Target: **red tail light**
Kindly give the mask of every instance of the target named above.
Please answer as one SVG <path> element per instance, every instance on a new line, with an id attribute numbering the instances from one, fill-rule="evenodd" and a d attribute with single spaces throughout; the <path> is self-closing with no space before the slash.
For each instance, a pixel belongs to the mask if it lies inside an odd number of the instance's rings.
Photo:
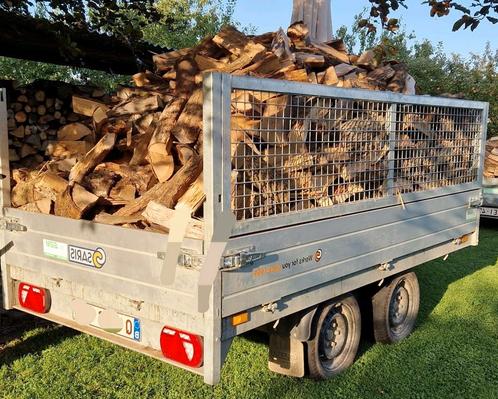
<path id="1" fill-rule="evenodd" d="M 19 304 L 23 307 L 38 313 L 46 313 L 49 311 L 51 303 L 50 298 L 50 294 L 48 290 L 30 284 L 24 283 L 20 283 L 18 289 L 18 296 Z"/>
<path id="2" fill-rule="evenodd" d="M 167 358 L 190 367 L 197 368 L 201 366 L 203 361 L 203 346 L 202 337 L 166 326 L 162 330 L 160 340 L 160 344 L 163 355 Z"/>

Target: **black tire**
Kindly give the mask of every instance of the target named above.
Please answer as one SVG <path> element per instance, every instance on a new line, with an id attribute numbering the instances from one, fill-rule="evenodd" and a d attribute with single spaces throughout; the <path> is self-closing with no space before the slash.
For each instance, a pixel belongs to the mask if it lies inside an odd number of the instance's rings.
<path id="1" fill-rule="evenodd" d="M 415 272 L 410 272 L 394 277 L 389 284 L 380 289 L 372 298 L 373 328 L 374 335 L 376 342 L 383 343 L 393 343 L 398 342 L 410 335 L 414 328 L 418 313 L 420 301 L 420 293 L 418 281 Z"/>
<path id="2" fill-rule="evenodd" d="M 308 372 L 310 377 L 316 379 L 327 379 L 342 372 L 352 364 L 356 356 L 360 340 L 361 332 L 361 318 L 360 309 L 357 301 L 353 295 L 348 295 L 344 297 L 325 304 L 318 315 L 315 331 L 315 335 L 313 339 L 307 343 L 307 354 Z"/>

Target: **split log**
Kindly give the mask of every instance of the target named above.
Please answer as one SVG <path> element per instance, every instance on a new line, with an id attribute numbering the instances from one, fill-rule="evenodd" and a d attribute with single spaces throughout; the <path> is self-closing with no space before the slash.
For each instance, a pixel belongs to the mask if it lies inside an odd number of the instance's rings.
<path id="1" fill-rule="evenodd" d="M 21 181 L 14 186 L 11 193 L 11 202 L 14 207 L 19 207 L 26 204 L 34 202 L 35 200 L 34 180 L 29 181 Z"/>
<path id="2" fill-rule="evenodd" d="M 227 73 L 231 73 L 235 71 L 243 68 L 250 64 L 266 53 L 266 48 L 260 44 L 256 44 L 250 40 L 243 49 L 241 55 L 234 61 L 223 67 L 222 71 Z"/>
<path id="3" fill-rule="evenodd" d="M 295 58 L 297 63 L 302 66 L 306 66 L 312 68 L 319 68 L 324 66 L 325 64 L 325 60 L 324 56 L 320 55 L 313 54 L 300 52 L 296 52 L 298 53 L 294 53 Z"/>
<path id="4" fill-rule="evenodd" d="M 186 104 L 184 109 L 173 128 L 171 132 L 178 141 L 183 144 L 191 144 L 196 142 L 198 138 L 202 133 L 203 125 L 202 127 L 203 117 L 203 94 L 202 89 L 197 89 L 192 95 Z"/>
<path id="5" fill-rule="evenodd" d="M 92 131 L 86 126 L 81 123 L 71 123 L 63 127 L 57 132 L 57 136 L 58 140 L 63 141 L 74 141 L 79 140 L 87 136 L 92 135 Z"/>
<path id="6" fill-rule="evenodd" d="M 77 96 L 73 96 L 72 100 L 72 104 L 73 112 L 83 115 L 87 116 L 92 117 L 96 111 L 96 110 L 100 108 L 106 111 L 108 110 L 107 105 L 101 102 Z"/>
<path id="7" fill-rule="evenodd" d="M 336 85 L 339 81 L 339 79 L 335 70 L 335 66 L 328 67 L 320 83 L 327 85 Z"/>
<path id="8" fill-rule="evenodd" d="M 109 197 L 113 199 L 123 201 L 128 203 L 134 200 L 136 195 L 136 188 L 129 179 L 122 179 L 110 190 Z"/>
<path id="9" fill-rule="evenodd" d="M 221 47 L 225 49 L 235 55 L 239 57 L 242 53 L 249 40 L 246 36 L 231 26 L 227 26 L 222 29 L 218 34 L 213 37 L 212 41 Z"/>
<path id="10" fill-rule="evenodd" d="M 95 216 L 94 221 L 98 223 L 114 225 L 118 225 L 133 224 L 144 220 L 145 219 L 142 215 L 124 216 L 118 216 L 106 213 L 107 212 L 101 212 Z"/>
<path id="11" fill-rule="evenodd" d="M 137 139 L 133 152 L 133 155 L 130 161 L 131 166 L 141 165 L 145 163 L 146 155 L 147 157 L 148 148 L 154 133 L 156 131 L 158 124 L 158 120 L 154 119 L 147 128 L 145 132 Z M 155 157 L 151 157 L 151 159 L 155 159 Z"/>
<path id="12" fill-rule="evenodd" d="M 59 193 L 55 202 L 55 214 L 58 216 L 68 217 L 76 219 L 81 219 L 87 211 L 89 211 L 98 201 L 99 197 L 85 190 L 83 187 L 76 183 L 74 186 L 68 186 L 63 192 Z"/>
<path id="13" fill-rule="evenodd" d="M 83 157 L 91 148 L 91 144 L 87 142 L 83 141 L 58 141 L 54 142 L 49 142 L 47 146 L 46 153 L 48 155 L 53 159 L 65 159 L 74 157 L 79 158 Z"/>
<path id="14" fill-rule="evenodd" d="M 378 61 L 375 54 L 374 50 L 369 49 L 364 52 L 363 52 L 355 63 L 355 64 L 363 67 L 367 67 L 369 69 L 375 69 L 378 65 Z"/>
<path id="15" fill-rule="evenodd" d="M 395 70 L 389 65 L 385 65 L 385 66 L 377 68 L 368 74 L 368 78 L 373 80 L 376 81 L 381 81 L 386 82 L 392 78 L 395 74 Z"/>
<path id="16" fill-rule="evenodd" d="M 142 214 L 145 219 L 152 223 L 165 227 L 169 231 L 173 227 L 171 223 L 175 215 L 175 210 L 169 208 L 157 202 L 150 201 Z M 204 225 L 202 221 L 196 219 L 190 218 L 187 223 L 186 237 L 196 239 L 204 239 Z"/>
<path id="17" fill-rule="evenodd" d="M 116 135 L 112 133 L 108 133 L 79 161 L 72 169 L 69 178 L 70 183 L 80 183 L 86 174 L 93 168 L 102 161 L 113 148 L 115 144 L 116 140 Z"/>
<path id="18" fill-rule="evenodd" d="M 160 203 L 169 208 L 174 208 L 177 202 L 199 175 L 202 169 L 202 160 L 196 157 L 191 159 L 183 166 L 178 170 L 170 180 L 156 184 L 154 187 L 128 205 L 114 213 L 119 216 L 127 216 L 132 215 L 141 211 L 145 208 L 150 201 L 155 201 Z"/>
<path id="19" fill-rule="evenodd" d="M 395 70 L 395 74 L 394 75 L 390 81 L 387 87 L 390 90 L 396 92 L 403 92 L 403 91 L 405 87 L 407 76 L 408 75 L 405 68 L 401 65 L 397 64 L 399 65 L 394 65 L 393 68 Z"/>
<path id="20" fill-rule="evenodd" d="M 211 71 L 222 70 L 226 65 L 226 64 L 213 58 L 197 54 L 195 57 L 195 61 L 200 71 Z"/>
<path id="21" fill-rule="evenodd" d="M 312 41 L 312 46 L 319 50 L 329 58 L 330 58 L 332 62 L 337 63 L 350 63 L 350 59 L 347 53 L 336 50 L 336 49 L 325 44 L 320 43 Z"/>
<path id="22" fill-rule="evenodd" d="M 174 162 L 171 151 L 172 133 L 175 127 L 179 123 L 177 121 L 185 107 L 187 101 L 184 97 L 179 97 L 168 105 L 160 116 L 160 120 L 153 127 L 154 129 L 151 135 L 150 143 L 147 150 L 150 162 L 157 177 L 160 182 L 164 182 L 172 176 L 174 169 Z M 134 164 L 138 164 L 142 154 L 137 151 L 137 155 L 135 156 Z M 141 145 L 140 150 L 144 147 Z"/>
<path id="23" fill-rule="evenodd" d="M 191 52 L 191 48 L 187 48 L 162 54 L 157 54 L 153 55 L 153 62 L 158 73 L 163 73 L 170 69 L 173 65 L 174 66 L 178 59 L 185 56 Z"/>
<path id="24" fill-rule="evenodd" d="M 156 95 L 157 96 L 152 96 L 143 98 L 139 97 L 137 98 L 133 98 L 107 112 L 108 117 L 114 117 L 135 114 L 143 114 L 147 112 L 152 112 L 157 110 L 163 106 L 162 101 L 160 97 Z"/>
<path id="25" fill-rule="evenodd" d="M 114 172 L 103 168 L 102 169 L 94 171 L 86 175 L 82 183 L 82 184 L 87 190 L 100 197 L 104 198 L 108 197 L 112 187 L 116 184 L 120 177 Z"/>
<path id="26" fill-rule="evenodd" d="M 292 51 L 291 50 L 291 45 L 289 37 L 285 33 L 281 27 L 275 35 L 272 42 L 271 47 L 272 52 L 277 56 L 279 60 L 294 60 Z"/>
<path id="27" fill-rule="evenodd" d="M 41 178 L 34 183 L 35 190 L 39 193 L 44 197 L 48 198 L 53 201 L 55 201 L 58 194 L 62 192 L 66 189 L 68 185 L 68 181 L 61 177 L 55 174 L 50 172 L 45 172 L 41 177 Z"/>
<path id="28" fill-rule="evenodd" d="M 188 161 L 189 159 L 198 155 L 194 149 L 191 146 L 183 144 L 179 144 L 175 146 L 175 148 L 177 153 L 178 159 L 179 160 L 181 165 L 185 165 Z"/>

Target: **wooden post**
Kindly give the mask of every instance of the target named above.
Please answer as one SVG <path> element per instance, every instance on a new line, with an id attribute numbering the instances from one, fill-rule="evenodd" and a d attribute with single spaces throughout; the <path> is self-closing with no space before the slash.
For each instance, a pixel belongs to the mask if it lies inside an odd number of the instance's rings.
<path id="1" fill-rule="evenodd" d="M 326 42 L 332 39 L 332 21 L 330 0 L 293 0 L 293 11 L 291 23 L 302 21 L 308 26 L 310 39 L 320 42 Z"/>

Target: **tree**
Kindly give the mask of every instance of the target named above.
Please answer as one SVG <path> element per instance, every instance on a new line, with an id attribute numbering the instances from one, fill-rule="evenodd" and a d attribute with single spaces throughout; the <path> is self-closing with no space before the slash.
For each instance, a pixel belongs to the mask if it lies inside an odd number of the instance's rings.
<path id="1" fill-rule="evenodd" d="M 367 31 L 358 26 L 363 17 L 363 13 L 355 16 L 355 23 L 349 28 L 344 26 L 338 29 L 335 36 L 343 39 L 350 52 L 355 53 L 360 53 L 368 49 L 373 48 L 378 51 L 388 52 L 392 58 L 405 63 L 410 74 L 416 80 L 418 93 L 436 96 L 447 95 L 454 95 L 468 99 L 489 102 L 490 106 L 490 122 L 488 126 L 488 137 L 498 135 L 498 51 L 493 51 L 489 43 L 482 54 L 471 54 L 467 57 L 456 54 L 449 55 L 445 53 L 442 43 L 434 44 L 427 40 L 410 44 L 415 38 L 414 33 L 407 33 L 402 25 L 397 33 L 381 30 Z"/>
<path id="2" fill-rule="evenodd" d="M 291 23 L 302 21 L 309 27 L 309 34 L 311 38 L 320 42 L 325 42 L 332 39 L 331 0 L 293 0 L 293 9 Z"/>
<path id="3" fill-rule="evenodd" d="M 61 23 L 68 27 L 85 31 L 104 33 L 124 39 L 131 43 L 142 38 L 142 30 L 147 24 L 160 22 L 162 17 L 156 8 L 154 0 L 142 0 L 138 1 L 122 0 L 5 0 L 0 5 L 0 10 L 19 15 L 35 17 L 39 16 L 54 23 Z"/>
<path id="4" fill-rule="evenodd" d="M 54 29 L 62 24 L 74 27 L 82 26 L 89 30 L 109 34 L 115 32 L 123 42 L 131 44 L 136 43 L 139 37 L 141 42 L 147 42 L 161 48 L 179 48 L 192 46 L 206 35 L 214 34 L 225 24 L 234 24 L 233 15 L 235 0 L 160 0 L 154 5 L 153 17 L 146 15 L 147 8 L 139 8 L 139 3 L 149 3 L 151 2 L 133 1 L 128 7 L 126 2 L 109 2 L 122 7 L 117 9 L 113 6 L 108 10 L 101 12 L 90 8 L 87 15 L 77 17 L 63 15 L 68 11 L 78 11 L 76 5 L 79 1 L 60 2 L 54 1 L 45 1 L 37 2 L 37 8 L 23 7 L 30 2 L 22 1 L 0 2 L 0 14 L 9 12 L 16 16 L 31 17 L 54 24 Z M 14 79 L 24 83 L 37 79 L 58 80 L 73 83 L 92 83 L 109 89 L 128 80 L 126 76 L 105 73 L 78 67 L 71 67 L 0 57 L 0 79 Z M 122 20 L 115 25 L 102 21 L 103 15 L 111 15 L 112 12 L 121 15 Z M 119 26 L 126 25 L 125 20 L 131 25 L 130 32 L 136 32 L 129 35 Z M 64 7 L 59 9 L 50 9 L 51 6 L 57 7 L 57 3 L 65 3 Z M 81 1 L 87 5 L 100 4 L 104 2 Z M 69 49 L 77 52 L 77 47 L 73 49 L 71 40 Z M 145 10 L 145 14 L 141 15 L 140 10 Z M 146 57 L 151 58 L 149 52 Z"/>
<path id="5" fill-rule="evenodd" d="M 236 0 L 158 0 L 156 7 L 163 20 L 169 21 L 168 24 L 160 23 L 152 24 L 143 29 L 144 35 L 146 40 L 159 46 L 164 46 L 172 48 L 177 48 L 192 47 L 205 37 L 216 34 L 226 24 L 239 25 L 233 20 L 233 16 Z"/>
<path id="6" fill-rule="evenodd" d="M 421 2 L 427 4 L 430 8 L 430 15 L 433 17 L 441 17 L 449 15 L 452 10 L 458 11 L 463 15 L 456 21 L 453 27 L 453 31 L 457 31 L 461 28 L 475 30 L 483 20 L 494 24 L 498 23 L 498 0 L 475 0 L 455 1 L 445 0 L 443 1 L 429 0 Z M 370 31 L 374 31 L 376 28 L 371 19 L 377 19 L 386 30 L 395 31 L 399 29 L 398 19 L 390 17 L 391 12 L 397 10 L 401 7 L 408 8 L 408 0 L 368 0 L 371 4 L 370 13 L 370 17 L 362 20 L 360 25 Z"/>

